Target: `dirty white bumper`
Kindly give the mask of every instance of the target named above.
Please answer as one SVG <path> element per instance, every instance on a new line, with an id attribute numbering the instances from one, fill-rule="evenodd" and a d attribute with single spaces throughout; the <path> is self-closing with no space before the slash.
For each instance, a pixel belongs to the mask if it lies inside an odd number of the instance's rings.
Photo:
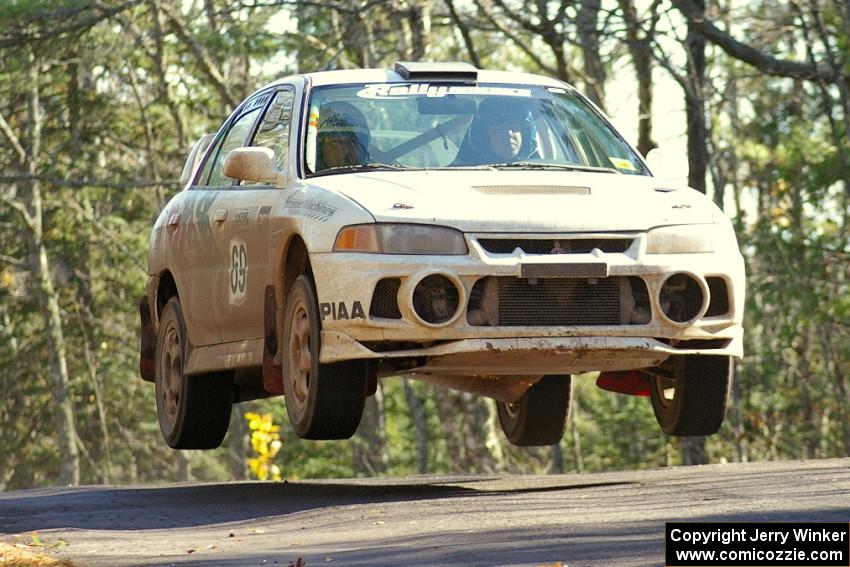
<path id="1" fill-rule="evenodd" d="M 741 320 L 744 302 L 744 263 L 737 249 L 720 253 L 645 255 L 645 233 L 630 233 L 633 243 L 625 252 L 603 253 L 598 250 L 583 254 L 490 254 L 478 243 L 479 238 L 498 238 L 496 234 L 467 234 L 470 253 L 464 256 L 399 256 L 375 254 L 337 253 L 310 254 L 323 319 L 321 362 L 326 363 L 355 359 L 421 359 L 417 369 L 449 374 L 534 374 L 558 372 L 572 373 L 594 370 L 624 370 L 658 365 L 671 355 L 692 354 L 743 356 Z M 638 278 L 646 284 L 650 312 L 647 322 L 585 325 L 499 324 L 471 324 L 467 311 L 476 282 L 485 277 L 529 280 L 529 273 L 551 278 L 564 274 L 592 283 L 609 278 Z M 705 307 L 699 316 L 685 323 L 672 321 L 663 312 L 659 290 L 672 274 L 688 274 L 708 293 L 707 278 L 722 279 L 726 287 L 728 309 L 720 315 L 707 316 Z M 457 315 L 444 324 L 432 325 L 421 320 L 413 305 L 412 296 L 417 284 L 430 274 L 443 274 L 458 286 L 459 304 Z M 397 298 L 400 317 L 392 319 L 371 316 L 370 307 L 377 283 L 384 278 L 399 278 Z M 567 239 L 578 235 L 520 235 L 524 238 Z M 605 269 L 602 278 L 582 275 L 588 267 Z"/>

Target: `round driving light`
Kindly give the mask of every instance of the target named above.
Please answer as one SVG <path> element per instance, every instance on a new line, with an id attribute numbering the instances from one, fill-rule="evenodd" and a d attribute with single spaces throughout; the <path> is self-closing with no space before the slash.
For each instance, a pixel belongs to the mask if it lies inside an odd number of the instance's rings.
<path id="1" fill-rule="evenodd" d="M 659 301 L 662 311 L 667 318 L 676 323 L 687 323 L 692 321 L 700 315 L 705 302 L 705 295 L 703 287 L 697 279 L 691 275 L 683 273 L 677 273 L 666 279 L 660 289 L 659 294 Z"/>
<path id="2" fill-rule="evenodd" d="M 458 311 L 460 294 L 456 284 L 443 275 L 433 274 L 422 279 L 415 287 L 413 293 L 413 306 L 417 316 L 429 324 L 438 325 L 450 321 Z"/>

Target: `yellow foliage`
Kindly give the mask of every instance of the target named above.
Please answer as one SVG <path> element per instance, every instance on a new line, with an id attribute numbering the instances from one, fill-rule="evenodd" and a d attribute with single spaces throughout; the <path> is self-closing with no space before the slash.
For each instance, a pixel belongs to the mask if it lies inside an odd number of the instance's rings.
<path id="1" fill-rule="evenodd" d="M 280 427 L 273 423 L 273 418 L 270 413 L 260 414 L 253 412 L 246 412 L 244 416 L 251 431 L 251 446 L 256 456 L 248 459 L 248 466 L 253 476 L 260 480 L 282 480 L 281 471 L 273 462 L 282 445 L 279 432 Z"/>
<path id="2" fill-rule="evenodd" d="M 19 543 L 11 545 L 0 542 L 0 566 L 7 567 L 73 567 L 73 563 L 67 560 L 57 559 L 41 553 L 33 548 L 33 546 Z"/>

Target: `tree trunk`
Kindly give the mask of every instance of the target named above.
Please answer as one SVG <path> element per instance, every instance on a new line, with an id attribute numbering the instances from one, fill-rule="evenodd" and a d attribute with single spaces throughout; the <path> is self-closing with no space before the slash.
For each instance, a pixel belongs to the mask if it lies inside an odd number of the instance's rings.
<path id="1" fill-rule="evenodd" d="M 640 34 L 641 24 L 633 0 L 618 0 L 626 24 L 627 44 L 638 83 L 638 150 L 645 156 L 658 145 L 652 140 L 652 110 L 653 90 L 652 67 L 652 43 L 654 32 L 654 23 L 657 16 L 654 11 L 648 16 L 652 23 L 649 30 Z M 654 10 L 657 4 L 653 4 Z"/>
<path id="2" fill-rule="evenodd" d="M 430 56 L 431 38 L 431 13 L 430 0 L 410 0 L 409 17 L 412 42 L 412 47 L 411 54 L 414 61 L 426 60 Z"/>
<path id="3" fill-rule="evenodd" d="M 228 458 L 230 471 L 232 480 L 247 480 L 249 478 L 249 471 L 247 465 L 247 461 L 249 454 L 251 433 L 244 415 L 248 408 L 243 404 L 235 404 L 231 413 L 230 424 L 228 430 Z"/>
<path id="4" fill-rule="evenodd" d="M 575 472 L 581 473 L 584 469 L 583 456 L 580 434 L 577 427 L 577 416 L 579 409 L 578 404 L 574 404 L 568 427 L 569 427 L 572 450 Z"/>
<path id="5" fill-rule="evenodd" d="M 389 460 L 387 452 L 386 433 L 386 427 L 382 389 L 379 382 L 375 395 L 367 398 L 362 419 L 357 429 L 352 447 L 352 467 L 355 475 L 361 475 L 376 476 L 386 472 Z"/>
<path id="6" fill-rule="evenodd" d="M 458 422 L 462 416 L 458 415 L 454 399 L 457 393 L 445 388 L 434 388 L 434 396 L 438 416 L 442 429 L 445 441 L 450 465 L 453 472 L 466 472 L 466 445 L 459 438 L 459 431 L 462 436 L 462 424 Z"/>
<path id="7" fill-rule="evenodd" d="M 392 0 L 390 7 L 389 13 L 393 29 L 396 29 L 396 50 L 399 56 L 405 60 L 413 60 L 413 31 L 410 27 L 410 20 L 406 15 L 406 9 L 405 3 L 399 0 Z"/>
<path id="8" fill-rule="evenodd" d="M 21 422 L 20 415 L 19 393 L 16 388 L 24 382 L 19 379 L 18 372 L 13 370 L 0 374 L 0 419 L 0 423 L 8 424 Z M 4 427 L 0 432 L 0 492 L 5 491 L 9 482 L 15 474 L 18 462 L 17 450 L 22 440 L 16 428 Z M 9 303 L 0 302 L 0 342 L 9 346 L 12 361 L 16 360 L 19 355 L 19 345 L 18 340 L 13 330 L 8 311 Z"/>
<path id="9" fill-rule="evenodd" d="M 103 397 L 97 370 L 96 350 L 92 346 L 92 342 L 86 330 L 86 323 L 83 318 L 78 304 L 77 314 L 83 334 L 84 359 L 88 370 L 97 411 L 99 427 L 106 461 L 104 470 L 100 471 L 102 482 L 108 484 L 113 480 L 113 465 L 111 451 L 111 440 Z"/>
<path id="10" fill-rule="evenodd" d="M 565 82 L 571 82 L 571 75 L 567 57 L 564 50 L 563 41 L 563 37 L 559 34 L 551 33 L 542 37 L 550 47 L 556 60 L 556 78 Z"/>
<path id="11" fill-rule="evenodd" d="M 190 482 L 194 480 L 192 473 L 191 453 L 181 450 L 176 451 L 177 469 L 177 482 Z"/>
<path id="12" fill-rule="evenodd" d="M 481 62 L 476 49 L 468 26 L 460 17 L 452 0 L 444 0 L 450 16 L 454 25 L 460 33 L 471 62 L 475 67 L 481 68 Z"/>
<path id="13" fill-rule="evenodd" d="M 549 470 L 548 469 L 549 474 L 565 474 L 565 461 L 563 452 L 560 443 L 551 446 L 551 458 Z"/>
<path id="14" fill-rule="evenodd" d="M 155 0 L 150 3 L 153 14 L 155 49 L 153 56 L 154 71 L 157 77 L 156 87 L 157 97 L 167 108 L 174 124 L 178 148 L 183 149 L 187 144 L 185 132 L 185 123 L 180 113 L 179 106 L 171 95 L 166 75 L 168 64 L 166 60 L 163 30 L 164 26 L 163 15 Z M 212 25 L 215 21 L 208 8 L 209 20 Z"/>
<path id="15" fill-rule="evenodd" d="M 454 470 L 460 472 L 494 472 L 496 464 L 496 460 L 487 445 L 489 412 L 485 401 L 481 398 L 468 393 L 437 387 L 435 394 L 439 416 L 443 429 L 450 460 Z"/>
<path id="16" fill-rule="evenodd" d="M 602 109 L 605 109 L 604 90 L 606 78 L 606 72 L 601 58 L 599 40 L 601 34 L 598 28 L 598 21 L 601 5 L 600 0 L 582 0 L 577 19 L 577 30 L 583 55 L 586 89 L 586 93 L 593 102 Z"/>
<path id="17" fill-rule="evenodd" d="M 457 412 L 463 416 L 462 439 L 466 446 L 467 463 L 466 470 L 478 472 L 493 472 L 497 469 L 496 462 L 493 452 L 487 444 L 487 440 L 489 436 L 489 429 L 488 424 L 490 413 L 488 409 L 488 399 L 468 393 L 456 393 Z"/>
<path id="18" fill-rule="evenodd" d="M 80 480 L 80 468 L 74 412 L 59 299 L 53 284 L 47 249 L 43 237 L 43 221 L 41 183 L 35 177 L 38 172 L 38 161 L 40 152 L 42 119 L 39 95 L 39 62 L 31 54 L 30 59 L 30 85 L 28 101 L 29 133 L 29 152 L 26 158 L 25 169 L 31 177 L 28 183 L 28 202 L 26 206 L 28 217 L 30 262 L 44 316 L 55 407 L 55 415 L 61 463 L 58 485 L 78 485 Z"/>
<path id="19" fill-rule="evenodd" d="M 685 95 L 686 101 L 687 135 L 688 161 L 689 167 L 688 184 L 702 193 L 706 193 L 706 173 L 708 164 L 707 135 L 705 116 L 705 72 L 706 68 L 705 49 L 705 39 L 701 32 L 693 24 L 689 22 L 686 43 L 688 59 L 687 89 Z M 703 0 L 696 0 L 701 9 L 704 14 L 705 6 Z"/>
<path id="20" fill-rule="evenodd" d="M 423 402 L 415 392 L 409 380 L 404 379 L 403 384 L 404 392 L 411 419 L 414 425 L 415 437 L 417 450 L 416 452 L 417 456 L 416 461 L 418 474 L 427 474 L 429 470 L 429 465 L 428 452 L 429 452 L 427 419 Z"/>
<path id="21" fill-rule="evenodd" d="M 485 445 L 488 448 L 493 460 L 493 470 L 499 472 L 508 472 L 508 461 L 505 449 L 506 441 L 501 429 L 496 402 L 491 399 L 483 399 L 488 412 L 487 425 L 487 431 Z"/>
<path id="22" fill-rule="evenodd" d="M 706 464 L 709 462 L 705 444 L 705 437 L 699 436 L 694 437 L 679 437 L 679 447 L 683 465 L 695 465 Z"/>
<path id="23" fill-rule="evenodd" d="M 357 0 L 352 3 L 354 10 L 354 28 L 357 38 L 353 45 L 358 46 L 358 61 L 362 68 L 370 68 L 378 65 L 378 58 L 375 52 L 375 41 L 371 17 L 368 11 L 368 3 L 364 0 Z"/>
<path id="24" fill-rule="evenodd" d="M 638 150 L 645 156 L 657 146 L 652 137 L 652 104 L 653 96 L 652 67 L 650 51 L 651 47 L 642 41 L 641 45 L 633 56 L 638 82 Z"/>

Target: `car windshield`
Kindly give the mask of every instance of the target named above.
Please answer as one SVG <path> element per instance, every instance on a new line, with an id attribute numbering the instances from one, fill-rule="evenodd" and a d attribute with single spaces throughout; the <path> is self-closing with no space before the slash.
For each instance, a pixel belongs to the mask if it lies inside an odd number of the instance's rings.
<path id="1" fill-rule="evenodd" d="M 497 168 L 582 170 L 641 175 L 649 175 L 640 158 L 603 118 L 572 89 L 532 85 L 489 84 L 379 83 L 318 87 L 312 91 L 304 156 L 308 173 L 318 175 L 364 170 L 444 169 Z"/>

